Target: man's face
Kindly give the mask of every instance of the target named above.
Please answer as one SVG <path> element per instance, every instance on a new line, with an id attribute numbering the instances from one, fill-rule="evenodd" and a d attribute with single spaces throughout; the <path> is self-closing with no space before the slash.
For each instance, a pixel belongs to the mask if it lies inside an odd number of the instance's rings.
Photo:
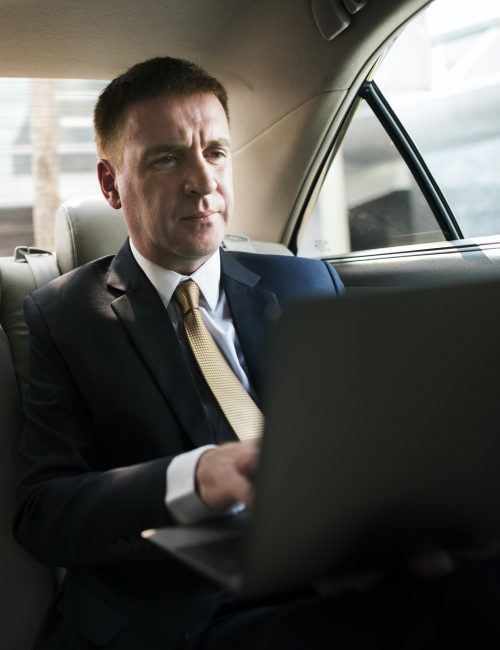
<path id="1" fill-rule="evenodd" d="M 101 160 L 98 170 L 102 189 L 109 203 L 116 208 L 122 207 L 132 241 L 142 255 L 155 263 L 180 273 L 191 274 L 220 246 L 233 208 L 232 170 L 229 127 L 225 113 L 218 99 L 213 94 L 199 94 L 184 98 L 161 98 L 144 100 L 133 105 L 128 109 L 120 135 L 122 157 L 116 166 Z"/>

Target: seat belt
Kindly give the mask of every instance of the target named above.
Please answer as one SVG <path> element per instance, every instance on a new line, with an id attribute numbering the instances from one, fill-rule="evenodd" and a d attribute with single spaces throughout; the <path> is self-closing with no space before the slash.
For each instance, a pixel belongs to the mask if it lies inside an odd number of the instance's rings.
<path id="1" fill-rule="evenodd" d="M 34 278 L 36 288 L 40 287 L 57 277 L 61 275 L 56 262 L 55 254 L 47 250 L 26 246 L 16 246 L 14 253 L 14 262 L 28 263 Z"/>

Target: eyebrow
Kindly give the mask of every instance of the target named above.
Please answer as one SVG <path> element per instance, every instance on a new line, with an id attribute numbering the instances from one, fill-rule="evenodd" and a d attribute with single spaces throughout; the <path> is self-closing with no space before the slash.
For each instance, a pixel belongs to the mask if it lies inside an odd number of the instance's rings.
<path id="1" fill-rule="evenodd" d="M 190 147 L 180 144 L 162 144 L 150 148 L 143 153 L 143 160 L 147 160 L 159 154 L 168 153 L 187 150 Z M 230 141 L 226 138 L 221 138 L 219 139 L 213 140 L 207 143 L 204 148 L 210 148 L 220 146 L 230 148 Z"/>
<path id="2" fill-rule="evenodd" d="M 208 143 L 207 147 L 220 146 L 226 146 L 224 147 L 230 148 L 231 144 L 229 139 L 224 138 L 220 138 L 220 139 L 215 140 Z"/>

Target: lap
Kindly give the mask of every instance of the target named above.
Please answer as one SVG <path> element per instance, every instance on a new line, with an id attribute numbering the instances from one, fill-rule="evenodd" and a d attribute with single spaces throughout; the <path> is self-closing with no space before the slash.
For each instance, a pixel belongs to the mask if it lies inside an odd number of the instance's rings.
<path id="1" fill-rule="evenodd" d="M 234 647 L 240 650 L 269 650 L 283 647 L 292 650 L 329 649 L 418 650 L 422 649 L 457 650 L 483 649 L 500 647 L 500 560 L 496 559 L 465 566 L 451 575 L 424 580 L 402 575 L 389 576 L 365 593 L 352 593 L 326 598 L 314 595 L 303 596 L 278 602 L 247 602 L 245 606 L 227 609 L 222 608 L 196 646 L 196 650 L 211 650 Z"/>

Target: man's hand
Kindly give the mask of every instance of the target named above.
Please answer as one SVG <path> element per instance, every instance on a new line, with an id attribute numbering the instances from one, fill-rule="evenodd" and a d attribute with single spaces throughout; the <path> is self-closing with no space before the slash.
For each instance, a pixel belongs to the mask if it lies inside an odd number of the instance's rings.
<path id="1" fill-rule="evenodd" d="M 195 472 L 196 491 L 205 504 L 217 511 L 223 511 L 230 507 L 236 502 L 242 502 L 248 506 L 253 504 L 253 486 L 252 481 L 257 467 L 260 446 L 258 440 L 250 440 L 242 442 L 228 443 L 216 448 L 208 450 L 200 456 Z"/>
<path id="2" fill-rule="evenodd" d="M 456 551 L 452 554 L 436 545 L 427 543 L 409 556 L 405 563 L 401 568 L 412 576 L 422 579 L 430 579 L 444 576 L 455 571 L 454 557 L 460 560 L 465 560 L 470 563 L 492 559 L 500 555 L 500 541 L 492 541 L 472 548 Z M 368 590 L 378 582 L 384 575 L 384 570 L 376 571 L 374 570 L 328 577 L 315 581 L 313 585 L 321 596 L 329 597 L 342 594 L 349 591 L 363 592 Z"/>

